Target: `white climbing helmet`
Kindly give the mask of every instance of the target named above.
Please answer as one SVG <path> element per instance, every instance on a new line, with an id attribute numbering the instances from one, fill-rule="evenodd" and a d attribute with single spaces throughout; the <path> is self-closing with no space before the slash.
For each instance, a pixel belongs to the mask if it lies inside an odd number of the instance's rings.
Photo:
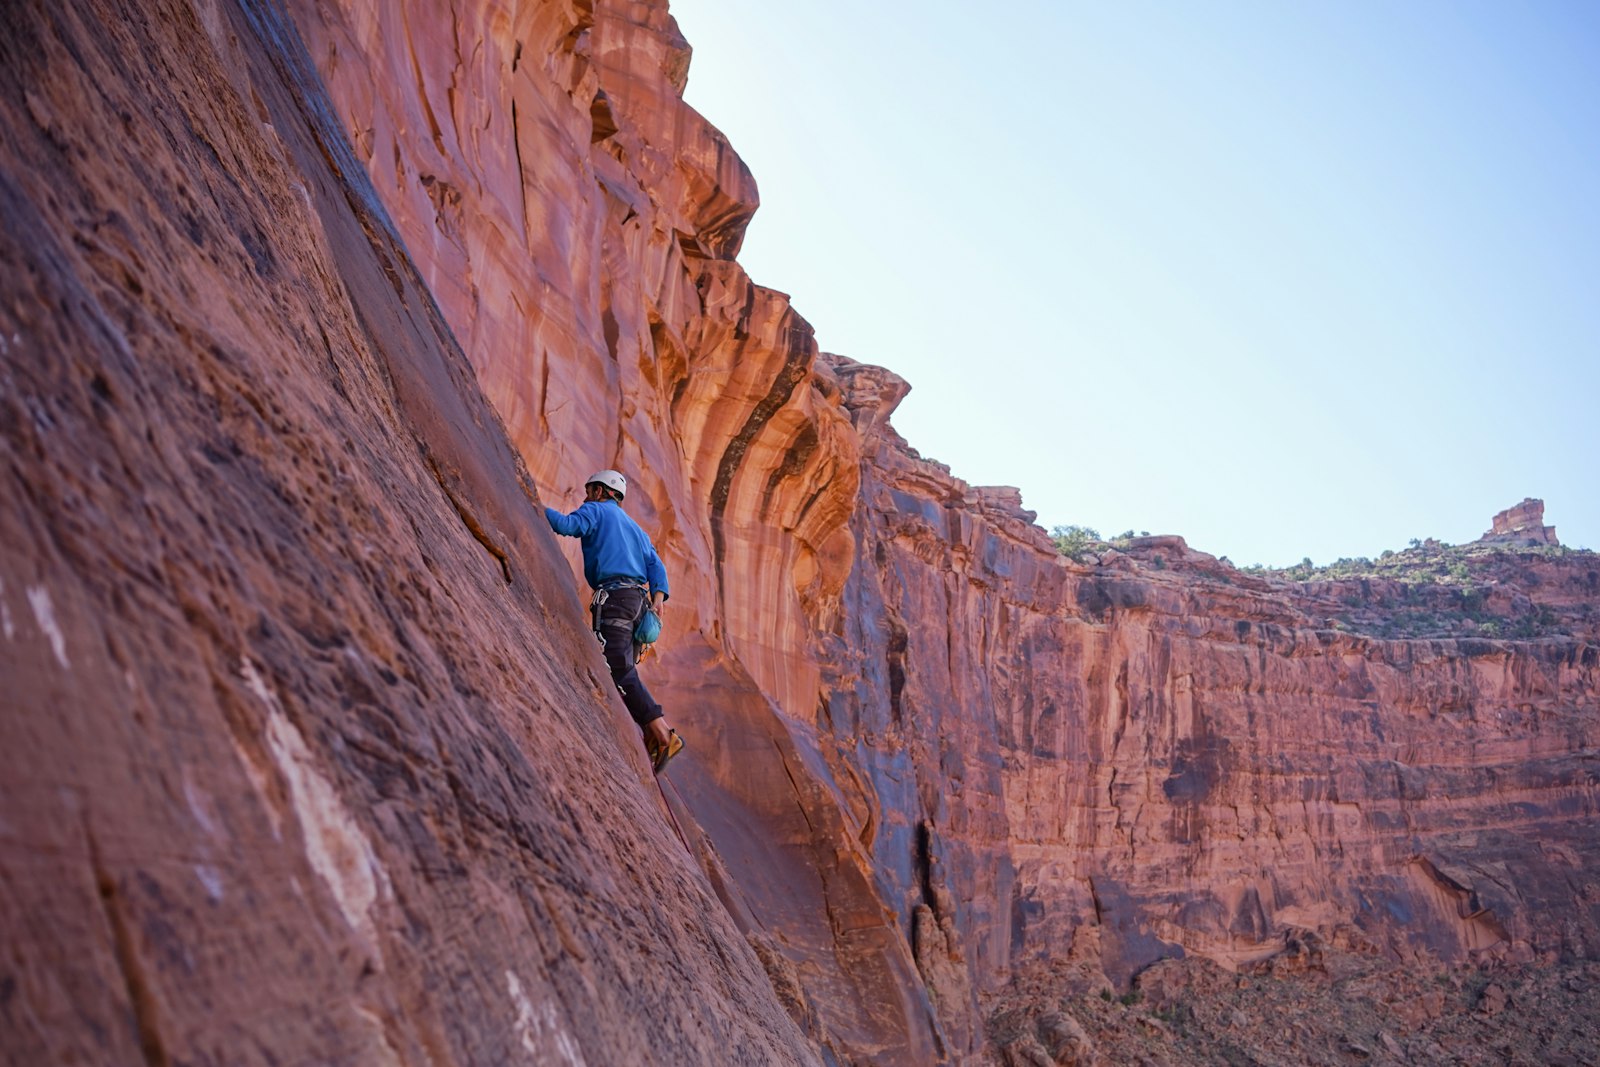
<path id="1" fill-rule="evenodd" d="M 586 485 L 599 484 L 614 491 L 620 499 L 626 496 L 626 480 L 622 474 L 614 470 L 607 469 L 596 472 L 586 480 Z"/>

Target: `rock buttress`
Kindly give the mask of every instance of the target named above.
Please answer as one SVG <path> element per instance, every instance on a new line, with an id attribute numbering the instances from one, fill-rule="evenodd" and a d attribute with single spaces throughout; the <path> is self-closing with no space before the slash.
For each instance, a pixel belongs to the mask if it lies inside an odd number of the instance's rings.
<path id="1" fill-rule="evenodd" d="M 861 472 L 856 434 L 831 375 L 819 369 L 812 329 L 782 294 L 754 284 L 732 258 L 758 200 L 753 180 L 724 137 L 680 99 L 689 51 L 663 4 L 418 4 L 372 14 L 354 5 L 299 4 L 295 11 L 345 127 L 413 253 L 531 471 L 566 507 L 589 470 L 614 465 L 630 477 L 629 508 L 654 534 L 672 575 L 673 603 L 652 682 L 691 741 L 675 780 L 706 834 L 702 856 L 727 901 L 816 1038 L 848 1057 L 925 1064 L 946 1054 L 906 936 L 883 899 L 841 792 L 817 750 L 819 621 L 837 618 L 854 547 L 848 525 Z"/>
<path id="2" fill-rule="evenodd" d="M 1 1030 L 9 1063 L 819 1063 L 779 1001 L 758 957 L 672 834 L 595 646 L 573 610 L 578 590 L 540 515 L 536 489 L 345 136 L 291 25 L 273 3 L 81 3 L 11 5 L 0 41 L 0 459 L 0 643 L 5 691 L 0 727 Z"/>
<path id="3" fill-rule="evenodd" d="M 958 1059 L 982 1046 L 976 999 L 1032 960 L 1074 954 L 1121 981 L 1160 956 L 1193 951 L 1235 964 L 1273 952 L 1304 926 L 1409 959 L 1594 952 L 1593 869 L 1595 670 L 1590 642 L 1386 642 L 1334 629 L 1327 601 L 1345 594 L 1253 580 L 1167 537 L 1091 569 L 1062 561 L 1011 491 L 972 488 L 908 449 L 886 422 L 906 386 L 890 373 L 824 357 L 785 296 L 750 282 L 733 259 L 757 198 L 754 183 L 724 138 L 680 100 L 689 50 L 662 3 L 416 4 L 398 10 L 302 3 L 294 8 L 350 138 L 529 469 L 560 498 L 597 466 L 621 467 L 635 483 L 630 506 L 656 534 L 674 576 L 674 609 L 659 671 L 669 710 L 695 738 L 681 775 L 701 859 L 798 1020 L 840 1055 L 886 1063 Z M 1582 576 L 1554 563 L 1561 586 L 1583 603 Z"/>

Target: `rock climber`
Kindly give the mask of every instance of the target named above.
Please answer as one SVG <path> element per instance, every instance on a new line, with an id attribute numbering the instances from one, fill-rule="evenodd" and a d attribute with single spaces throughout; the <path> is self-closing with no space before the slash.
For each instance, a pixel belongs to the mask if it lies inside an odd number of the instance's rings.
<path id="1" fill-rule="evenodd" d="M 584 504 L 568 515 L 546 507 L 546 518 L 556 534 L 581 538 L 585 577 L 593 592 L 590 617 L 596 637 L 602 642 L 608 667 L 630 715 L 640 728 L 653 771 L 657 774 L 684 748 L 684 740 L 666 723 L 663 712 L 637 674 L 639 647 L 655 640 L 645 613 L 653 612 L 656 633 L 669 595 L 666 571 L 647 533 L 621 508 L 627 487 L 623 474 L 609 469 L 596 472 L 586 481 Z"/>

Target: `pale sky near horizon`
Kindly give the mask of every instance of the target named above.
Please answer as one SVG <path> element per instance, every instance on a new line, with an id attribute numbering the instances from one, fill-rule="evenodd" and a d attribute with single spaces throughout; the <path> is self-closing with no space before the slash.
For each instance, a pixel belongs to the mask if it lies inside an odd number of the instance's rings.
<path id="1" fill-rule="evenodd" d="M 1430 535 L 1455 544 L 1480 536 L 1494 513 L 1533 495 L 1565 545 L 1600 549 L 1600 25 L 1600 2 L 1029 2 L 988 9 L 952 2 L 752 4 L 733 0 L 673 0 L 671 10 L 695 50 L 685 98 L 724 132 L 755 174 L 763 199 L 739 259 L 756 282 L 789 293 L 824 349 L 895 370 L 914 387 L 892 421 L 912 445 L 971 483 L 1017 485 L 1041 523 L 1181 534 L 1196 548 L 1247 565 L 1372 556 Z"/>

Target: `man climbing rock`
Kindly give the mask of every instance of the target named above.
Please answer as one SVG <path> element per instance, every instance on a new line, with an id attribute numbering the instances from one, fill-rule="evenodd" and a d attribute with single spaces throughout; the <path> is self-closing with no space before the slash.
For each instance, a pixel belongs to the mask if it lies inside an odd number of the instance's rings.
<path id="1" fill-rule="evenodd" d="M 590 607 L 593 630 L 603 645 L 608 667 L 632 719 L 640 726 L 654 773 L 658 774 L 685 745 L 681 737 L 667 725 L 661 709 L 638 676 L 637 659 L 640 646 L 654 640 L 654 634 L 640 631 L 647 611 L 653 611 L 658 622 L 669 594 L 666 572 L 647 533 L 621 509 L 627 482 L 619 472 L 607 469 L 593 474 L 585 484 L 585 503 L 568 515 L 547 507 L 547 521 L 558 535 L 581 538 L 585 578 L 594 592 Z"/>

